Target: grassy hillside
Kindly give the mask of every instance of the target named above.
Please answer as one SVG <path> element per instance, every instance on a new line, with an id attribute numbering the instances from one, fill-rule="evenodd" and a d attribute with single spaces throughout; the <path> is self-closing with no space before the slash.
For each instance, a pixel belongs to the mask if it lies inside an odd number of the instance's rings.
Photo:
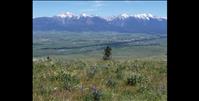
<path id="1" fill-rule="evenodd" d="M 44 59 L 33 59 L 33 101 L 167 101 L 167 70 L 166 61 L 151 59 L 143 59 L 139 60 L 131 59 L 116 59 L 105 61 L 98 59 L 85 59 L 87 58 L 81 59 L 70 59 L 56 58 Z"/>
<path id="2" fill-rule="evenodd" d="M 166 59 L 167 47 L 167 40 L 166 35 L 158 34 L 136 33 L 126 33 L 104 32 L 83 32 L 79 33 L 73 32 L 53 32 L 33 32 L 33 101 L 167 101 L 167 63 Z M 102 61 L 103 53 L 103 49 L 107 46 L 111 46 L 112 50 L 112 60 L 106 61 Z M 50 55 L 50 59 L 45 58 Z"/>

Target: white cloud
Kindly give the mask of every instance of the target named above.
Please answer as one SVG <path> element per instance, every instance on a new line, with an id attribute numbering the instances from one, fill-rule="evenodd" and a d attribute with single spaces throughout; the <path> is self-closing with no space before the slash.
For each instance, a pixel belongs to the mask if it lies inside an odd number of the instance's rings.
<path id="1" fill-rule="evenodd" d="M 104 6 L 103 2 L 101 1 L 94 1 L 94 3 L 93 7 L 100 7 Z"/>
<path id="2" fill-rule="evenodd" d="M 80 12 L 92 12 L 97 10 L 95 9 L 84 9 L 80 10 Z"/>
<path id="3" fill-rule="evenodd" d="M 133 2 L 129 0 L 125 0 L 124 2 L 128 4 L 131 4 Z"/>
<path id="4" fill-rule="evenodd" d="M 92 1 L 92 6 L 91 4 L 88 8 L 84 9 L 81 9 L 80 12 L 91 13 L 100 11 L 104 5 L 103 1 Z"/>
<path id="5" fill-rule="evenodd" d="M 93 1 L 96 3 L 101 3 L 103 1 Z"/>
<path id="6" fill-rule="evenodd" d="M 98 3 L 93 6 L 95 7 L 99 7 L 104 6 L 102 5 L 104 4 Z"/>
<path id="7" fill-rule="evenodd" d="M 127 3 L 131 1 L 128 0 L 123 1 Z"/>

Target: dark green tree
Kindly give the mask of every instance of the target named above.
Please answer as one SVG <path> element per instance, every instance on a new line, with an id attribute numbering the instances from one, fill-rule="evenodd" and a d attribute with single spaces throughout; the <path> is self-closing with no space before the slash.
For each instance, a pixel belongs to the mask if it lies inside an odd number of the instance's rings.
<path id="1" fill-rule="evenodd" d="M 104 53 L 103 60 L 110 60 L 111 58 L 112 53 L 111 52 L 112 49 L 108 46 L 104 49 Z"/>

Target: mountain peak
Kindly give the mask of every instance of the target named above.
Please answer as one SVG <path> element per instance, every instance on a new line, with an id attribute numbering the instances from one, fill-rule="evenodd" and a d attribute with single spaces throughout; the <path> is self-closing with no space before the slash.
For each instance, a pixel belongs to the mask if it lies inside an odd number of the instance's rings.
<path id="1" fill-rule="evenodd" d="M 129 15 L 125 13 L 115 16 L 108 16 L 104 17 L 98 16 L 88 15 L 84 13 L 77 15 L 74 14 L 70 12 L 66 12 L 64 13 L 58 15 L 58 16 L 46 18 L 47 17 L 38 18 L 34 18 L 33 21 L 33 29 L 39 31 L 57 30 L 60 31 L 112 31 L 116 32 L 141 33 L 167 33 L 167 29 L 166 31 L 167 25 L 167 20 L 164 19 L 166 18 L 155 16 L 154 16 L 151 14 L 145 14 L 147 13 L 134 15 Z"/>
<path id="2" fill-rule="evenodd" d="M 110 21 L 114 20 L 117 16 L 108 16 L 103 18 L 106 19 L 104 20 Z"/>
<path id="3" fill-rule="evenodd" d="M 81 12 L 80 17 L 91 17 L 91 16 L 85 13 L 82 13 Z"/>
<path id="4" fill-rule="evenodd" d="M 128 15 L 127 13 L 123 13 L 117 16 L 115 16 L 113 17 L 114 16 L 104 17 L 106 18 L 100 17 L 107 20 L 108 21 L 110 21 L 116 18 L 121 19 L 119 20 L 123 20 L 130 17 L 134 17 L 138 19 L 147 20 L 151 20 L 149 19 L 154 18 L 160 20 L 164 19 L 168 20 L 167 19 L 166 17 L 161 17 L 153 16 L 152 14 L 148 13 L 137 14 L 133 15 Z M 83 17 L 94 17 L 94 15 L 89 15 L 85 13 L 81 13 L 80 15 L 75 15 L 74 13 L 70 12 L 63 12 L 65 13 L 58 14 L 57 17 L 66 18 L 73 18 L 74 17 L 78 19 L 78 18 Z"/>
<path id="5" fill-rule="evenodd" d="M 154 17 L 152 14 L 148 13 L 142 13 L 144 14 L 140 14 L 132 15 L 135 17 L 141 19 L 145 19 L 149 20 L 149 19 Z"/>
<path id="6" fill-rule="evenodd" d="M 130 16 L 126 13 L 124 13 L 119 16 L 126 18 Z"/>
<path id="7" fill-rule="evenodd" d="M 121 14 L 117 17 L 120 19 L 125 19 L 129 17 L 130 16 L 126 13 L 122 13 L 124 14 Z"/>
<path id="8" fill-rule="evenodd" d="M 66 13 L 62 13 L 56 16 L 63 18 L 68 17 L 70 18 L 76 15 L 70 12 L 64 12 Z"/>

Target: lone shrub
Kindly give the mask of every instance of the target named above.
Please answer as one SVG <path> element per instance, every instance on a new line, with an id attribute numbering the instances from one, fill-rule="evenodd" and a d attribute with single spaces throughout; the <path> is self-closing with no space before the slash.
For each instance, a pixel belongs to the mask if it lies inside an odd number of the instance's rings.
<path id="1" fill-rule="evenodd" d="M 104 53 L 103 60 L 110 60 L 111 58 L 112 53 L 111 52 L 112 49 L 108 46 L 104 49 Z"/>

